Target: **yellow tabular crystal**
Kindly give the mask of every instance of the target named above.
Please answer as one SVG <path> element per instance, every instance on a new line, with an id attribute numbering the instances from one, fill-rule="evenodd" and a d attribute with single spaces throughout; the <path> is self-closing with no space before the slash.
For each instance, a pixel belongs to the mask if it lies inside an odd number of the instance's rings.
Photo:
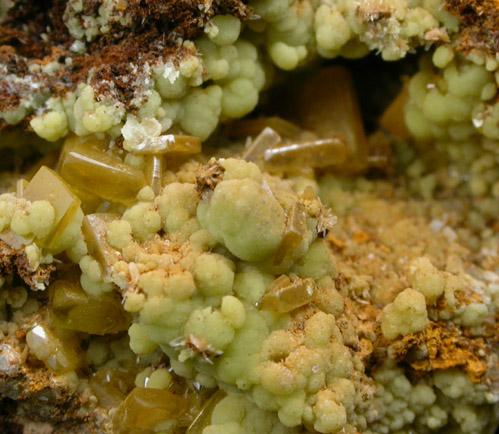
<path id="1" fill-rule="evenodd" d="M 133 148 L 133 154 L 146 155 L 154 154 L 173 155 L 186 155 L 195 154 L 201 152 L 202 145 L 200 140 L 197 137 L 185 135 L 178 135 L 170 134 L 152 138 L 148 138 L 139 145 Z"/>
<path id="2" fill-rule="evenodd" d="M 269 127 L 266 127 L 251 143 L 249 147 L 245 151 L 242 156 L 243 160 L 255 162 L 262 158 L 265 152 L 266 151 L 275 147 L 281 143 L 281 137 L 276 131 Z"/>
<path id="3" fill-rule="evenodd" d="M 307 227 L 306 224 L 306 213 L 304 205 L 297 201 L 290 210 L 288 214 L 286 228 L 284 236 L 273 261 L 274 265 L 278 265 L 282 263 L 286 257 L 290 257 L 302 242 L 306 234 Z"/>
<path id="4" fill-rule="evenodd" d="M 85 216 L 83 220 L 82 231 L 90 254 L 97 259 L 104 268 L 105 273 L 108 273 L 110 269 L 119 259 L 119 252 L 108 244 L 106 235 L 107 235 L 108 224 L 113 221 L 117 220 L 121 217 L 117 214 L 105 213 L 98 213 Z"/>
<path id="5" fill-rule="evenodd" d="M 120 406 L 113 419 L 114 432 L 122 434 L 137 433 L 145 434 L 154 432 L 154 428 L 160 423 L 168 420 L 175 419 L 184 414 L 187 408 L 187 399 L 165 390 L 138 387 L 133 389 Z"/>
<path id="6" fill-rule="evenodd" d="M 45 324 L 40 323 L 34 326 L 26 335 L 26 341 L 30 350 L 35 357 L 44 362 L 48 368 L 57 374 L 63 374 L 75 370 L 80 364 L 81 357 L 76 348 L 75 342 L 63 339 L 57 335 Z"/>
<path id="7" fill-rule="evenodd" d="M 352 172 L 364 169 L 367 164 L 368 148 L 357 98 L 351 77 L 347 70 L 341 67 L 331 67 L 319 70 L 312 80 L 305 83 L 293 97 L 292 104 L 293 116 L 303 128 L 313 131 L 321 138 L 327 138 L 337 136 L 343 137 L 344 142 L 348 149 L 348 157 L 340 170 Z"/>
<path id="8" fill-rule="evenodd" d="M 103 369 L 93 374 L 88 384 L 99 401 L 99 404 L 105 407 L 116 407 L 124 401 L 128 392 L 133 386 L 133 376 L 130 372 L 117 370 Z"/>
<path id="9" fill-rule="evenodd" d="M 111 293 L 103 295 L 98 297 L 87 294 L 78 283 L 74 283 L 66 280 L 57 280 L 49 286 L 50 302 L 50 319 L 53 326 L 63 329 L 84 332 L 96 335 L 115 334 L 128 328 L 130 321 L 129 317 L 124 310 L 118 297 Z"/>
<path id="10" fill-rule="evenodd" d="M 129 204 L 133 203 L 137 194 L 146 184 L 146 179 L 142 171 L 125 163 L 120 159 L 101 150 L 89 143 L 81 143 L 79 139 L 74 137 L 70 137 L 66 140 L 59 167 L 60 175 L 68 182 L 80 190 L 92 193 L 104 199 L 114 202 Z"/>
<path id="11" fill-rule="evenodd" d="M 299 279 L 293 282 L 288 276 L 282 275 L 269 285 L 266 292 L 259 303 L 259 309 L 280 313 L 288 312 L 310 303 L 313 299 L 315 294 L 316 285 L 313 279 Z"/>
<path id="12" fill-rule="evenodd" d="M 31 201 L 44 200 L 49 201 L 54 208 L 55 212 L 55 219 L 52 232 L 44 239 L 42 245 L 48 249 L 55 244 L 64 231 L 73 220 L 79 209 L 80 205 L 80 201 L 63 179 L 52 170 L 43 165 L 38 171 L 24 190 L 24 198 Z"/>
<path id="13" fill-rule="evenodd" d="M 228 125 L 225 130 L 228 137 L 240 137 L 255 136 L 261 133 L 264 129 L 269 128 L 273 130 L 278 134 L 291 139 L 298 137 L 302 131 L 300 127 L 290 122 L 279 117 L 270 117 L 266 118 L 263 118 L 248 120 L 234 122 Z"/>
<path id="14" fill-rule="evenodd" d="M 337 138 L 330 138 L 310 142 L 298 143 L 294 143 L 276 148 L 266 150 L 264 154 L 264 159 L 266 166 L 270 169 L 286 171 L 306 167 L 319 168 L 344 163 L 347 155 L 347 149 L 342 141 Z"/>

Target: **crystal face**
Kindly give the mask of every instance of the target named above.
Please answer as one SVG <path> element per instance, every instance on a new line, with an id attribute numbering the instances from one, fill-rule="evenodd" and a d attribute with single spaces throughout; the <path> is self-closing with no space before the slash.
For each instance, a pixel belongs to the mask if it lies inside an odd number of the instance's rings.
<path id="1" fill-rule="evenodd" d="M 295 251 L 305 238 L 307 229 L 306 222 L 306 212 L 303 204 L 296 202 L 292 207 L 288 213 L 286 227 L 284 236 L 273 261 L 273 265 L 279 265 L 287 258 L 291 257 Z"/>
<path id="2" fill-rule="evenodd" d="M 115 334 L 127 329 L 130 322 L 130 317 L 124 310 L 120 301 L 118 294 L 109 293 L 101 296 L 91 296 L 84 291 L 78 283 L 74 283 L 67 280 L 57 280 L 49 286 L 50 302 L 50 320 L 52 325 L 59 328 L 88 333 L 95 335 Z"/>
<path id="3" fill-rule="evenodd" d="M 109 245 L 106 234 L 109 223 L 120 218 L 119 214 L 105 213 L 88 214 L 83 218 L 82 230 L 89 252 L 96 258 L 103 267 L 106 274 L 107 274 L 114 263 L 119 260 L 120 255 L 118 251 Z"/>
<path id="4" fill-rule="evenodd" d="M 185 397 L 176 395 L 166 390 L 161 390 L 148 388 L 136 387 L 129 394 L 119 407 L 113 420 L 113 424 L 115 432 L 124 434 L 134 432 L 146 434 L 154 432 L 154 428 L 160 423 L 170 419 L 174 419 L 184 414 L 187 408 L 187 401 Z"/>
<path id="5" fill-rule="evenodd" d="M 264 155 L 265 165 L 270 169 L 287 171 L 294 168 L 297 169 L 303 167 L 320 168 L 344 163 L 347 156 L 347 150 L 344 143 L 339 138 L 330 138 L 307 142 L 286 144 L 282 146 L 265 150 Z"/>
<path id="6" fill-rule="evenodd" d="M 319 70 L 311 80 L 305 82 L 291 98 L 292 103 L 292 116 L 303 128 L 314 132 L 322 139 L 334 137 L 341 137 L 348 150 L 347 157 L 339 170 L 349 172 L 357 172 L 364 169 L 367 165 L 368 147 L 354 85 L 348 71 L 342 67 L 330 67 Z"/>
<path id="7" fill-rule="evenodd" d="M 313 279 L 299 279 L 292 281 L 287 275 L 280 275 L 268 288 L 258 305 L 259 309 L 264 310 L 281 313 L 288 312 L 303 306 L 309 303 L 313 300 L 315 293 L 316 285 Z"/>
<path id="8" fill-rule="evenodd" d="M 44 200 L 48 200 L 54 208 L 55 212 L 55 221 L 53 231 L 43 240 L 43 244 L 47 249 L 54 245 L 67 227 L 71 224 L 79 209 L 81 202 L 68 185 L 58 174 L 46 166 L 42 166 L 24 189 L 23 194 L 24 198 L 31 201 Z"/>
<path id="9" fill-rule="evenodd" d="M 62 177 L 71 185 L 85 192 L 91 193 L 109 201 L 126 204 L 133 203 L 138 192 L 147 185 L 144 173 L 140 170 L 123 162 L 120 158 L 104 152 L 91 143 L 82 142 L 78 137 L 69 137 L 66 141 L 61 156 L 59 171 Z"/>

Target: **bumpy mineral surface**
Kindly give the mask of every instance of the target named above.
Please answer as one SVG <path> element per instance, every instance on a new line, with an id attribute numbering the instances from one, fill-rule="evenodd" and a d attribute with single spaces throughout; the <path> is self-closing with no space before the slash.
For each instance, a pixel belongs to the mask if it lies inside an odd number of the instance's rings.
<path id="1" fill-rule="evenodd" d="M 497 6 L 495 1 L 385 0 L 290 0 L 214 1 L 60 0 L 56 1 L 0 0 L 0 323 L 0 428 L 7 433 L 181 434 L 339 433 L 356 434 L 493 434 L 499 422 L 499 136 Z"/>

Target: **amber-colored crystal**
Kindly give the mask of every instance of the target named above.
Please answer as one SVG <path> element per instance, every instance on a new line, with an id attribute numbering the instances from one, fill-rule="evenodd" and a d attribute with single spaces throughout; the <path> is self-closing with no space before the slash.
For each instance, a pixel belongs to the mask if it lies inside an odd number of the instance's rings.
<path id="1" fill-rule="evenodd" d="M 270 170 L 280 170 L 284 171 L 291 170 L 295 168 L 306 167 L 319 168 L 344 163 L 347 155 L 347 149 L 342 141 L 337 138 L 330 138 L 309 142 L 288 144 L 275 148 L 266 150 L 264 154 L 264 159 L 266 167 Z"/>
<path id="2" fill-rule="evenodd" d="M 168 134 L 152 138 L 148 138 L 134 148 L 132 152 L 135 154 L 144 155 L 158 154 L 169 155 L 186 155 L 195 154 L 201 152 L 202 144 L 200 140 L 196 137 L 185 135 Z"/>
<path id="3" fill-rule="evenodd" d="M 392 161 L 393 159 L 390 140 L 383 131 L 378 130 L 370 135 L 368 138 L 369 148 L 369 152 L 368 161 L 369 167 L 380 169 L 388 173 L 393 172 Z"/>
<path id="4" fill-rule="evenodd" d="M 179 416 L 185 413 L 187 406 L 187 398 L 173 394 L 169 391 L 149 388 L 143 388 L 137 387 L 132 390 L 120 406 L 113 419 L 114 432 L 122 434 L 137 433 L 153 433 L 154 428 L 160 423 L 168 420 L 175 419 Z"/>
<path id="5" fill-rule="evenodd" d="M 205 427 L 210 426 L 211 419 L 211 415 L 216 405 L 227 395 L 226 392 L 219 388 L 210 398 L 205 404 L 195 418 L 187 430 L 185 434 L 202 434 Z"/>
<path id="6" fill-rule="evenodd" d="M 292 281 L 287 275 L 282 275 L 269 285 L 266 292 L 259 303 L 258 308 L 264 310 L 280 313 L 288 312 L 310 303 L 313 299 L 315 294 L 316 285 L 313 279 L 299 279 Z"/>
<path id="7" fill-rule="evenodd" d="M 99 401 L 99 404 L 104 407 L 116 407 L 124 401 L 128 393 L 134 386 L 133 382 L 134 378 L 133 374 L 125 370 L 113 369 L 103 369 L 93 374 L 88 384 Z"/>
<path id="8" fill-rule="evenodd" d="M 409 97 L 408 90 L 408 80 L 406 76 L 403 85 L 403 86 L 400 92 L 384 112 L 379 120 L 380 127 L 397 137 L 408 141 L 411 137 L 410 133 L 405 124 L 404 114 L 405 106 Z"/>
<path id="9" fill-rule="evenodd" d="M 55 222 L 53 231 L 43 240 L 42 245 L 47 248 L 52 247 L 57 241 L 67 227 L 73 220 L 80 207 L 80 200 L 71 190 L 71 189 L 63 179 L 52 170 L 45 166 L 42 166 L 35 175 L 24 190 L 24 198 L 31 201 L 46 200 L 50 202 L 54 208 L 55 212 Z"/>
<path id="10" fill-rule="evenodd" d="M 38 323 L 27 333 L 26 338 L 30 351 L 35 357 L 44 362 L 48 368 L 57 374 L 61 374 L 75 370 L 80 366 L 81 355 L 77 349 L 76 343 L 69 339 L 64 339 L 59 336 L 44 323 Z"/>
<path id="11" fill-rule="evenodd" d="M 78 283 L 72 282 L 65 280 L 57 280 L 51 284 L 49 288 L 50 306 L 50 320 L 52 325 L 58 328 L 88 333 L 96 335 L 115 334 L 128 328 L 130 321 L 128 314 L 124 311 L 120 299 L 115 294 L 111 293 L 100 296 L 92 296 L 86 293 Z"/>
<path id="12" fill-rule="evenodd" d="M 162 155 L 147 155 L 145 159 L 145 166 L 144 170 L 146 177 L 147 183 L 153 190 L 156 196 L 159 195 L 162 187 L 162 180 L 164 168 L 164 160 Z"/>
<path id="13" fill-rule="evenodd" d="M 347 172 L 355 172 L 366 168 L 368 151 L 366 139 L 356 93 L 349 73 L 344 67 L 328 67 L 320 70 L 313 78 L 302 85 L 287 104 L 291 111 L 290 115 L 301 126 L 316 133 L 319 138 L 342 137 L 348 150 L 348 158 L 340 165 L 339 170 Z"/>
<path id="14" fill-rule="evenodd" d="M 59 165 L 59 172 L 64 179 L 79 190 L 92 193 L 106 200 L 126 204 L 133 203 L 137 194 L 146 184 L 146 180 L 142 171 L 125 163 L 119 158 L 103 151 L 89 143 L 81 142 L 78 137 L 70 137 L 66 140 Z"/>
<path id="15" fill-rule="evenodd" d="M 110 246 L 107 240 L 107 231 L 109 223 L 120 218 L 119 214 L 105 213 L 98 213 L 94 214 L 90 214 L 84 217 L 82 227 L 82 232 L 90 254 L 95 257 L 100 264 L 104 267 L 104 273 L 109 274 L 111 267 L 120 259 L 120 254 L 117 250 Z"/>
<path id="16" fill-rule="evenodd" d="M 266 127 L 251 143 L 245 150 L 242 156 L 243 160 L 255 162 L 262 158 L 265 152 L 266 151 L 275 147 L 280 144 L 282 140 L 280 136 L 276 131 L 269 127 Z"/>
<path id="17" fill-rule="evenodd" d="M 251 136 L 253 137 L 259 134 L 266 128 L 270 128 L 280 135 L 292 139 L 299 137 L 302 131 L 300 127 L 293 123 L 279 117 L 267 117 L 265 118 L 253 119 L 249 120 L 237 121 L 231 123 L 225 128 L 225 132 L 228 137 L 244 137 Z"/>
<path id="18" fill-rule="evenodd" d="M 304 205 L 297 201 L 288 212 L 286 228 L 284 235 L 273 261 L 273 265 L 279 265 L 287 258 L 292 256 L 294 252 L 302 242 L 306 235 L 307 228 L 306 223 L 306 214 Z"/>

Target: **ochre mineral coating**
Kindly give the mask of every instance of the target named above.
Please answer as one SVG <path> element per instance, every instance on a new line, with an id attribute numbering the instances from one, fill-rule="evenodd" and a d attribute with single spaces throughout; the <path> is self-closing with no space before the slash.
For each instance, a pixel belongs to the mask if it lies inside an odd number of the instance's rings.
<path id="1" fill-rule="evenodd" d="M 27 156 L 34 148 L 45 156 L 24 174 L 5 174 L 0 201 L 0 387 L 5 428 L 57 433 L 219 434 L 320 432 L 358 434 L 457 432 L 468 434 L 491 434 L 498 425 L 498 381 L 499 233 L 497 224 L 499 188 L 496 32 L 494 2 L 304 1 L 153 2 L 68 0 L 41 5 L 21 0 L 0 1 L 0 147 Z M 361 57 L 376 49 L 385 60 L 395 60 L 429 43 L 436 46 L 378 121 L 380 127 L 366 135 L 354 85 L 346 68 L 326 67 L 302 79 L 301 90 L 285 96 L 294 103 L 283 117 L 235 120 L 255 109 L 261 92 L 269 87 L 276 68 L 287 71 L 311 64 L 315 58 Z M 22 130 L 32 130 L 46 141 L 34 140 Z M 63 145 L 57 162 L 53 151 Z"/>

